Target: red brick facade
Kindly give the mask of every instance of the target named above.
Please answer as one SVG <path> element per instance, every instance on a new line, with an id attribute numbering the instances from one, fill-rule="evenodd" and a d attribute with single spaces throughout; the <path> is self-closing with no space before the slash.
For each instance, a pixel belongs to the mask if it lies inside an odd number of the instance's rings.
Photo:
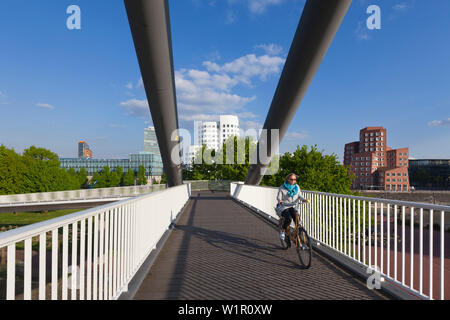
<path id="1" fill-rule="evenodd" d="M 356 177 L 352 185 L 352 189 L 374 189 L 392 191 L 410 191 L 408 171 L 409 148 L 393 149 L 387 146 L 387 140 L 386 129 L 382 127 L 368 127 L 360 130 L 360 140 L 358 141 L 349 143 L 345 145 L 344 160 L 344 165 L 349 169 L 349 174 L 353 174 Z"/>

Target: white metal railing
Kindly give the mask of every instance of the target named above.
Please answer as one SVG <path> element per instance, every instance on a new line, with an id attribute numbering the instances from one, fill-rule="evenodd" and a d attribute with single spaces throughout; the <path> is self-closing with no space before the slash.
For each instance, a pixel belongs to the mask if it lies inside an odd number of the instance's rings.
<path id="1" fill-rule="evenodd" d="M 53 299 L 69 299 L 76 300 L 117 299 L 123 291 L 127 291 L 128 284 L 173 221 L 190 198 L 190 184 L 169 188 L 169 189 L 95 208 L 6 232 L 0 234 L 0 251 L 7 249 L 6 268 L 6 280 L 2 280 L 5 276 L 0 274 L 0 286 L 5 290 L 4 297 L 9 300 L 20 299 Z M 33 246 L 37 252 L 38 259 L 33 259 Z M 16 287 L 24 291 L 19 293 Z"/>
<path id="2" fill-rule="evenodd" d="M 110 188 L 86 189 L 54 192 L 32 193 L 28 194 L 4 195 L 0 196 L 0 205 L 9 205 L 27 203 L 51 202 L 56 201 L 64 201 L 87 200 L 91 199 L 114 198 L 127 197 L 150 193 L 151 192 L 165 189 L 165 185 L 146 185 L 144 186 L 114 187 Z"/>
<path id="3" fill-rule="evenodd" d="M 450 299 L 450 285 L 444 279 L 450 279 L 450 256 L 448 252 L 450 235 L 445 229 L 450 221 L 450 206 L 444 206 L 421 203 L 390 200 L 306 191 L 302 191 L 302 195 L 311 202 L 300 206 L 300 214 L 302 222 L 314 240 L 363 267 L 379 272 L 383 280 L 389 281 L 417 296 L 427 299 Z M 274 208 L 276 203 L 277 188 L 262 187 L 231 183 L 230 194 L 236 199 L 277 219 Z"/>

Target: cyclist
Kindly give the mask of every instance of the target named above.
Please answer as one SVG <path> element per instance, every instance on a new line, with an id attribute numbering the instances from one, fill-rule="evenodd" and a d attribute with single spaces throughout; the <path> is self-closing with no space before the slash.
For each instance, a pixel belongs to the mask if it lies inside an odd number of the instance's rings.
<path id="1" fill-rule="evenodd" d="M 285 179 L 284 183 L 280 187 L 278 191 L 277 198 L 278 203 L 277 206 L 277 213 L 282 221 L 282 229 L 280 232 L 280 239 L 286 242 L 288 247 L 292 246 L 291 245 L 289 236 L 286 237 L 285 231 L 291 223 L 292 219 L 295 219 L 298 212 L 299 202 L 305 202 L 309 203 L 310 201 L 300 195 L 300 187 L 296 184 L 297 178 L 296 173 L 290 173 Z"/>

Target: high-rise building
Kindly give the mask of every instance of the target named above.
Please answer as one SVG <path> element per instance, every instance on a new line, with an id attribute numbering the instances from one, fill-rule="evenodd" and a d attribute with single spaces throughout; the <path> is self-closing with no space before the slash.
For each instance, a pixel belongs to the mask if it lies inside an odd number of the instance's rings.
<path id="1" fill-rule="evenodd" d="M 93 158 L 93 154 L 89 147 L 89 146 L 86 141 L 79 140 L 78 143 L 78 158 L 86 158 L 91 159 Z"/>
<path id="2" fill-rule="evenodd" d="M 188 165 L 192 163 L 192 156 L 196 154 L 203 144 L 209 149 L 219 150 L 227 139 L 232 136 L 240 136 L 239 127 L 239 120 L 237 116 L 231 115 L 222 115 L 218 122 L 214 121 L 204 121 L 206 122 L 196 121 L 194 125 L 194 145 L 187 148 L 183 158 L 183 162 Z"/>
<path id="3" fill-rule="evenodd" d="M 374 189 L 390 191 L 410 191 L 408 171 L 409 148 L 393 149 L 387 146 L 387 138 L 386 129 L 382 127 L 366 127 L 360 131 L 360 140 L 355 142 L 345 144 L 344 160 L 344 164 L 348 169 L 350 174 L 356 175 L 352 185 L 352 189 Z"/>
<path id="4" fill-rule="evenodd" d="M 220 146 L 231 136 L 238 136 L 239 138 L 239 120 L 237 116 L 229 115 L 222 115 L 224 116 L 220 116 L 219 137 L 219 142 Z"/>
<path id="5" fill-rule="evenodd" d="M 205 144 L 208 149 L 212 149 L 217 150 L 219 149 L 218 128 L 218 123 L 213 121 L 209 121 L 207 122 L 203 122 L 202 124 L 201 137 L 201 141 L 200 145 Z"/>
<path id="6" fill-rule="evenodd" d="M 198 152 L 202 149 L 202 145 L 190 145 L 187 151 L 187 152 L 184 153 L 183 163 L 187 165 L 187 166 L 191 166 L 195 161 L 195 158 Z"/>
<path id="7" fill-rule="evenodd" d="M 146 152 L 161 156 L 160 151 L 156 135 L 155 128 L 153 127 L 149 127 L 144 129 L 144 152 Z"/>

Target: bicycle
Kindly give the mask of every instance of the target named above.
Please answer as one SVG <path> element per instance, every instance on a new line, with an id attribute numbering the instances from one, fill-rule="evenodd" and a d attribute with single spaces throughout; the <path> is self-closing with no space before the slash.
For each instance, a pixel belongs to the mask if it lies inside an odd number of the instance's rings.
<path id="1" fill-rule="evenodd" d="M 297 254 L 301 263 L 306 270 L 311 266 L 312 254 L 312 246 L 310 238 L 307 232 L 300 223 L 299 216 L 297 212 L 294 223 L 295 225 L 293 229 L 291 226 L 287 226 L 287 230 L 285 230 L 286 236 L 288 236 L 292 243 L 294 243 L 296 248 Z M 287 250 L 288 246 L 285 240 L 280 239 L 283 250 Z M 283 217 L 280 217 L 278 225 L 279 230 L 282 231 Z"/>

